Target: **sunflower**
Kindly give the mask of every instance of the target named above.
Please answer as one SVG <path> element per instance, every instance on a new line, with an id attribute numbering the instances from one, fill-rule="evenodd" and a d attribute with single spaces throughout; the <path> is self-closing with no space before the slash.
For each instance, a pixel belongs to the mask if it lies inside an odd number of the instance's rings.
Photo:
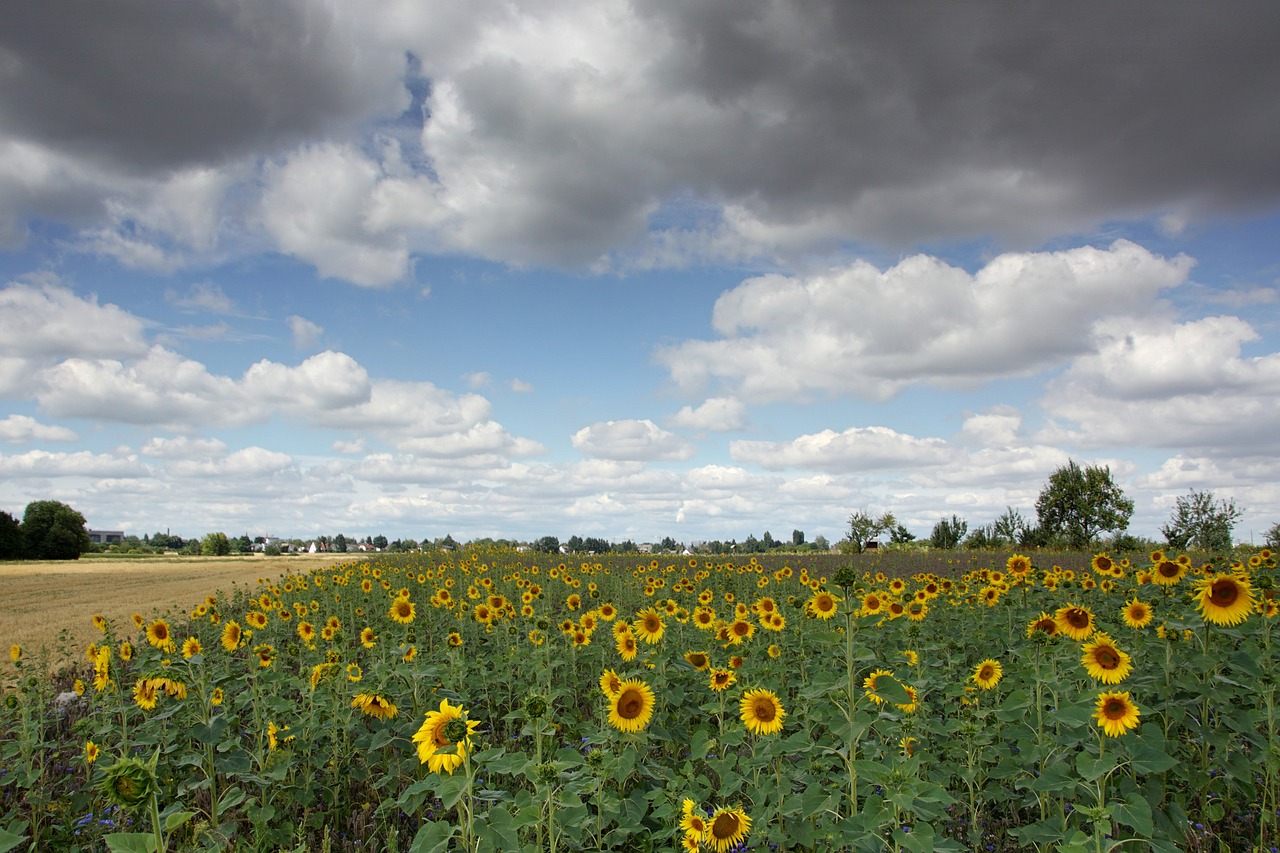
<path id="1" fill-rule="evenodd" d="M 619 654 L 623 660 L 629 662 L 634 660 L 638 652 L 635 636 L 632 633 L 628 632 L 619 636 L 616 640 L 616 647 Z"/>
<path id="2" fill-rule="evenodd" d="M 704 840 L 715 853 L 725 853 L 736 846 L 746 838 L 749 833 L 751 818 L 739 807 L 727 808 L 723 807 L 716 810 L 710 819 L 709 825 Z"/>
<path id="3" fill-rule="evenodd" d="M 608 723 L 623 732 L 639 732 L 647 726 L 652 716 L 655 700 L 652 688 L 642 680 L 633 678 L 620 682 L 617 693 L 609 698 L 610 704 L 608 716 Z"/>
<path id="4" fill-rule="evenodd" d="M 1125 679 L 1132 670 L 1131 656 L 1117 647 L 1112 639 L 1106 633 L 1098 632 L 1093 635 L 1092 640 L 1083 647 L 1081 661 L 1090 676 L 1106 684 L 1116 684 Z"/>
<path id="5" fill-rule="evenodd" d="M 879 613 L 886 607 L 886 602 L 883 596 L 879 593 L 871 592 L 863 596 L 860 611 L 861 615 L 874 615 Z"/>
<path id="6" fill-rule="evenodd" d="M 1188 567 L 1184 563 L 1174 560 L 1163 559 L 1157 561 L 1153 559 L 1154 566 L 1151 575 L 1151 579 L 1154 584 L 1165 586 L 1175 585 L 1181 581 L 1185 575 Z"/>
<path id="7" fill-rule="evenodd" d="M 1197 600 L 1197 607 L 1200 611 L 1205 622 L 1221 626 L 1234 626 L 1246 620 L 1254 606 L 1254 596 L 1249 580 L 1242 574 L 1226 574 L 1202 579 L 1196 582 L 1194 595 Z"/>
<path id="8" fill-rule="evenodd" d="M 733 669 L 723 668 L 712 668 L 709 672 L 709 687 L 712 691 L 721 692 L 725 690 L 733 684 L 736 680 L 736 674 Z"/>
<path id="9" fill-rule="evenodd" d="M 705 817 L 696 808 L 696 803 L 691 799 L 685 798 L 683 802 L 681 820 L 679 826 L 685 835 L 686 842 L 692 841 L 693 847 L 688 849 L 697 849 L 697 845 L 703 840 L 709 828 Z"/>
<path id="10" fill-rule="evenodd" d="M 227 652 L 234 652 L 241 644 L 243 639 L 241 629 L 238 623 L 234 621 L 229 621 L 223 628 L 221 635 L 221 644 Z"/>
<path id="11" fill-rule="evenodd" d="M 665 632 L 665 627 L 657 611 L 653 608 L 646 608 L 638 613 L 633 625 L 633 629 L 640 639 L 649 644 L 658 644 Z"/>
<path id="12" fill-rule="evenodd" d="M 811 617 L 824 620 L 832 618 L 837 610 L 838 599 L 829 592 L 822 591 L 814 594 L 806 603 L 805 608 Z"/>
<path id="13" fill-rule="evenodd" d="M 1014 554 L 1006 560 L 1006 570 L 1013 576 L 1020 578 L 1026 575 L 1030 572 L 1032 567 L 1030 559 L 1024 555 Z"/>
<path id="14" fill-rule="evenodd" d="M 364 627 L 359 636 L 361 645 L 365 648 L 373 648 L 376 641 L 376 635 L 374 631 L 371 627 Z"/>
<path id="15" fill-rule="evenodd" d="M 105 633 L 107 629 L 107 624 L 105 618 L 100 614 L 93 614 L 91 620 L 93 625 L 100 631 Z"/>
<path id="16" fill-rule="evenodd" d="M 710 660 L 708 654 L 704 651 L 690 651 L 683 656 L 685 660 L 698 671 L 707 671 L 710 665 Z"/>
<path id="17" fill-rule="evenodd" d="M 599 680 L 599 686 L 603 694 L 608 698 L 612 698 L 620 692 L 623 681 L 619 675 L 612 669 L 606 669 L 601 676 Z"/>
<path id="18" fill-rule="evenodd" d="M 385 720 L 396 716 L 398 712 L 395 704 L 377 694 L 359 693 L 353 697 L 352 707 L 358 709 L 366 715 Z"/>
<path id="19" fill-rule="evenodd" d="M 181 649 L 184 659 L 189 659 L 194 656 L 201 654 L 202 650 L 201 644 L 198 638 L 194 637 L 188 637 L 183 643 Z"/>
<path id="20" fill-rule="evenodd" d="M 461 635 L 457 632 L 451 632 L 448 636 L 447 641 L 449 646 L 453 648 L 457 648 L 462 646 L 464 641 Z"/>
<path id="21" fill-rule="evenodd" d="M 1135 597 L 1124 605 L 1121 612 L 1124 623 L 1129 627 L 1135 629 L 1144 628 L 1152 622 L 1154 615 L 1151 606 Z"/>
<path id="22" fill-rule="evenodd" d="M 389 611 L 389 615 L 392 620 L 401 624 L 409 624 L 413 622 L 416 612 L 416 607 L 414 603 L 406 598 L 396 598 L 390 607 Z"/>
<path id="23" fill-rule="evenodd" d="M 877 669 L 872 672 L 864 679 L 863 684 L 866 695 L 877 704 L 881 704 L 885 701 L 877 692 L 878 680 L 883 677 L 893 678 L 893 672 L 883 669 Z"/>
<path id="24" fill-rule="evenodd" d="M 910 700 L 906 703 L 900 704 L 895 704 L 896 708 L 905 713 L 914 713 L 918 707 L 918 692 L 913 686 L 902 684 L 903 689 L 907 694 Z"/>
<path id="25" fill-rule="evenodd" d="M 84 759 L 87 764 L 93 764 L 97 759 L 99 755 L 99 746 L 91 740 L 85 743 L 84 754 Z"/>
<path id="26" fill-rule="evenodd" d="M 750 622 L 745 619 L 737 619 L 729 625 L 728 638 L 729 645 L 738 645 L 754 636 L 755 628 Z"/>
<path id="27" fill-rule="evenodd" d="M 156 685 L 153 679 L 141 677 L 136 680 L 133 692 L 134 701 L 140 708 L 147 711 L 152 710 L 157 706 L 157 700 Z"/>
<path id="28" fill-rule="evenodd" d="M 765 689 L 753 689 L 745 692 L 740 702 L 740 717 L 749 731 L 759 735 L 773 735 L 781 732 L 786 713 L 778 697 L 773 691 Z"/>
<path id="29" fill-rule="evenodd" d="M 258 658 L 260 668 L 267 668 L 271 666 L 275 658 L 275 650 L 272 645 L 263 643 L 255 646 L 254 651 Z"/>
<path id="30" fill-rule="evenodd" d="M 175 650 L 175 644 L 172 638 L 170 627 L 164 619 L 156 619 L 146 628 L 146 637 L 150 644 L 172 654 Z"/>
<path id="31" fill-rule="evenodd" d="M 1031 621 L 1028 625 L 1026 630 L 1026 634 L 1029 639 L 1037 633 L 1042 633 L 1048 636 L 1053 636 L 1057 634 L 1059 629 L 1058 623 L 1052 615 L 1042 611 L 1039 616 Z"/>
<path id="32" fill-rule="evenodd" d="M 10 648 L 10 655 L 12 663 L 17 663 L 22 656 L 22 647 L 18 644 L 13 644 Z"/>
<path id="33" fill-rule="evenodd" d="M 989 658 L 979 663 L 972 674 L 971 679 L 980 689 L 986 690 L 994 688 L 1003 677 L 1003 668 L 999 661 Z"/>
<path id="34" fill-rule="evenodd" d="M 1057 609 L 1055 616 L 1059 631 L 1073 640 L 1082 641 L 1088 638 L 1095 629 L 1093 613 L 1087 608 L 1071 605 Z"/>
<path id="35" fill-rule="evenodd" d="M 269 750 L 273 751 L 277 749 L 281 743 L 286 743 L 294 739 L 292 735 L 282 739 L 279 737 L 280 733 L 289 730 L 289 726 L 278 726 L 274 721 L 269 721 L 267 731 Z"/>
<path id="36" fill-rule="evenodd" d="M 363 671 L 359 664 L 353 662 L 347 665 L 346 670 L 347 678 L 349 682 L 356 683 L 362 680 L 363 676 Z"/>
<path id="37" fill-rule="evenodd" d="M 466 711 L 460 706 L 451 705 L 447 699 L 442 699 L 438 710 L 427 713 L 424 722 L 411 739 L 417 744 L 417 751 L 420 763 L 427 764 L 431 772 L 445 772 L 451 775 L 464 761 L 471 746 L 471 736 L 479 722 L 467 719 Z"/>
<path id="38" fill-rule="evenodd" d="M 316 632 L 314 626 L 308 621 L 304 620 L 300 620 L 296 627 L 297 634 L 301 640 L 309 646 L 314 644 L 316 636 Z"/>
<path id="39" fill-rule="evenodd" d="M 1114 561 L 1105 553 L 1099 553 L 1094 556 L 1091 561 L 1091 567 L 1094 572 L 1101 575 L 1106 575 L 1111 574 L 1115 566 Z"/>
<path id="40" fill-rule="evenodd" d="M 1128 692 L 1105 692 L 1098 695 L 1094 716 L 1098 726 L 1102 728 L 1105 734 L 1112 737 L 1118 737 L 1138 726 L 1140 710 L 1132 701 Z"/>

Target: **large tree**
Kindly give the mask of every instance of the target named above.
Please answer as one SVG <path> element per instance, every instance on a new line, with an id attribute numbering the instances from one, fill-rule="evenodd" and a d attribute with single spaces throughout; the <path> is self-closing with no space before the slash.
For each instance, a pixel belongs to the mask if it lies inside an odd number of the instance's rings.
<path id="1" fill-rule="evenodd" d="M 864 553 L 867 543 L 882 533 L 891 531 L 897 526 L 897 522 L 892 513 L 885 513 L 878 518 L 863 509 L 852 514 L 849 519 L 849 532 L 841 545 L 842 552 L 849 553 Z"/>
<path id="2" fill-rule="evenodd" d="M 31 502 L 25 509 L 22 525 L 22 531 L 26 556 L 33 559 L 52 560 L 74 560 L 92 547 L 86 527 L 86 521 L 83 515 L 69 506 L 57 501 L 47 500 Z"/>
<path id="3" fill-rule="evenodd" d="M 1108 466 L 1080 466 L 1072 459 L 1068 464 L 1054 471 L 1037 499 L 1036 508 L 1040 526 L 1049 534 L 1060 537 L 1069 548 L 1087 549 L 1102 532 L 1126 530 L 1134 509 L 1134 502 L 1124 496 L 1122 489 L 1115 483 Z"/>
<path id="4" fill-rule="evenodd" d="M 22 558 L 24 550 L 23 536 L 19 522 L 13 516 L 6 512 L 0 511 L 0 560 L 18 560 Z"/>
<path id="5" fill-rule="evenodd" d="M 1216 499 L 1212 492 L 1192 490 L 1188 495 L 1177 497 L 1169 522 L 1161 528 L 1169 546 L 1179 550 L 1194 547 L 1209 550 L 1229 550 L 1232 546 L 1232 529 L 1244 513 L 1236 505 L 1233 499 Z"/>

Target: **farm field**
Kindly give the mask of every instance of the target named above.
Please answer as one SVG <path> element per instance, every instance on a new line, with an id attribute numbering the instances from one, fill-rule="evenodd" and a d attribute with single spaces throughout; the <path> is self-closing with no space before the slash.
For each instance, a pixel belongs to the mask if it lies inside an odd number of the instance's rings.
<path id="1" fill-rule="evenodd" d="M 1182 555 L 980 554 L 717 558 L 615 556 L 580 559 L 490 551 L 389 556 L 324 564 L 288 560 L 282 576 L 262 572 L 174 590 L 169 609 L 145 606 L 132 586 L 56 607 L 54 624 L 89 630 L 74 667 L 50 679 L 26 652 L 15 648 L 0 726 L 0 839 L 0 849 L 550 851 L 587 850 L 1270 850 L 1279 842 L 1280 750 L 1276 711 L 1275 556 L 1265 550 L 1215 559 Z"/>

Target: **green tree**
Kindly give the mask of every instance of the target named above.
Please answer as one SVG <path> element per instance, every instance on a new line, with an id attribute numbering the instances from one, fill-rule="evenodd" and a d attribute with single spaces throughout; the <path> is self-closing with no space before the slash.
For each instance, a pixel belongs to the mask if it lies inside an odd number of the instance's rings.
<path id="1" fill-rule="evenodd" d="M 862 553 L 866 548 L 866 543 L 870 540 L 875 538 L 881 533 L 890 531 L 897 526 L 897 522 L 892 513 L 886 513 L 878 518 L 863 510 L 851 514 L 849 521 L 849 532 L 846 538 L 841 544 L 841 551 L 847 553 Z"/>
<path id="2" fill-rule="evenodd" d="M 792 546 L 795 548 L 799 548 L 805 544 L 805 535 L 804 531 L 797 529 L 793 529 L 792 536 Z"/>
<path id="3" fill-rule="evenodd" d="M 957 548 L 964 539 L 968 529 L 968 522 L 953 514 L 951 519 L 940 519 L 935 525 L 931 532 L 930 541 L 931 547 L 948 550 Z"/>
<path id="4" fill-rule="evenodd" d="M 911 532 L 902 524 L 898 523 L 889 531 L 892 544 L 907 544 L 915 540 L 916 536 Z"/>
<path id="5" fill-rule="evenodd" d="M 1011 507 L 1006 507 L 1005 512 L 998 517 L 992 524 L 992 536 L 1001 544 L 1015 545 L 1021 543 L 1029 528 L 1028 524 L 1019 511 Z"/>
<path id="6" fill-rule="evenodd" d="M 1265 535 L 1265 541 L 1268 547 L 1275 549 L 1280 549 L 1280 522 L 1277 522 L 1268 529 Z"/>
<path id="7" fill-rule="evenodd" d="M 225 533 L 219 532 L 212 532 L 205 535 L 202 539 L 200 545 L 200 554 L 204 556 L 228 556 L 231 552 L 231 544 L 229 539 Z"/>
<path id="8" fill-rule="evenodd" d="M 1243 514 L 1232 499 L 1216 499 L 1212 492 L 1191 490 L 1188 495 L 1177 497 L 1169 522 L 1160 529 L 1170 547 L 1181 550 L 1193 547 L 1209 550 L 1229 550 L 1232 546 L 1232 530 Z"/>
<path id="9" fill-rule="evenodd" d="M 24 549 L 23 537 L 19 522 L 13 516 L 6 512 L 0 511 L 0 560 L 18 560 L 22 558 Z"/>
<path id="10" fill-rule="evenodd" d="M 1123 531 L 1127 528 L 1134 509 L 1134 502 L 1124 496 L 1122 489 L 1114 482 L 1108 466 L 1087 466 L 1082 468 L 1072 459 L 1067 465 L 1054 471 L 1037 499 L 1036 508 L 1040 526 L 1049 534 L 1061 536 L 1068 548 L 1087 549 L 1103 531 Z"/>
<path id="11" fill-rule="evenodd" d="M 341 553 L 347 552 L 348 548 L 348 541 L 344 534 L 340 533 L 334 537 L 334 550 Z"/>
<path id="12" fill-rule="evenodd" d="M 540 553 L 558 553 L 560 545 L 558 537 L 549 535 L 540 538 L 533 543 L 533 551 Z"/>
<path id="13" fill-rule="evenodd" d="M 52 560 L 74 560 L 91 548 L 84 516 L 69 506 L 57 501 L 35 501 L 27 505 L 21 526 L 26 556 L 33 559 Z"/>

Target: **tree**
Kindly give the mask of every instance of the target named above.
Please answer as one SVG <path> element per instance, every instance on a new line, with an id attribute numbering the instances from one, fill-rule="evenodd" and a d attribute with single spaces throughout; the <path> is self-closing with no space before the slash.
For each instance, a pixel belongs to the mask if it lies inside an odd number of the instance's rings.
<path id="1" fill-rule="evenodd" d="M 0 560 L 18 560 L 22 558 L 24 549 L 23 537 L 19 522 L 9 513 L 0 511 Z"/>
<path id="2" fill-rule="evenodd" d="M 383 535 L 380 534 L 373 537 L 370 543 L 376 548 L 380 550 L 385 550 L 388 546 L 388 539 Z"/>
<path id="3" fill-rule="evenodd" d="M 890 539 L 893 544 L 907 544 L 915 540 L 917 537 L 900 523 L 898 523 L 889 531 Z"/>
<path id="4" fill-rule="evenodd" d="M 584 550 L 584 539 L 580 536 L 575 534 L 568 539 L 565 544 L 568 549 L 571 553 L 578 553 Z"/>
<path id="5" fill-rule="evenodd" d="M 875 538 L 881 533 L 889 531 L 896 527 L 897 522 L 892 513 L 885 513 L 877 519 L 865 511 L 860 510 L 851 515 L 849 522 L 849 533 L 842 545 L 841 550 L 849 553 L 861 553 L 865 550 L 867 541 Z"/>
<path id="6" fill-rule="evenodd" d="M 1232 499 L 1216 500 L 1212 492 L 1191 490 L 1188 495 L 1177 497 L 1170 521 L 1160 529 L 1171 548 L 1182 550 L 1193 547 L 1209 550 L 1229 550 L 1232 546 L 1232 530 L 1243 514 Z"/>
<path id="7" fill-rule="evenodd" d="M 1275 549 L 1280 549 L 1280 522 L 1277 522 L 1268 529 L 1265 535 L 1265 541 L 1268 547 Z"/>
<path id="8" fill-rule="evenodd" d="M 968 522 L 953 514 L 950 520 L 941 518 L 935 525 L 931 532 L 930 543 L 932 547 L 942 549 L 955 549 L 963 541 L 968 529 Z"/>
<path id="9" fill-rule="evenodd" d="M 600 554 L 608 553 L 610 549 L 610 545 L 607 540 L 597 537 L 585 537 L 582 542 L 582 546 L 583 550 L 589 553 Z"/>
<path id="10" fill-rule="evenodd" d="M 1082 468 L 1072 459 L 1067 465 L 1054 471 L 1037 499 L 1036 509 L 1040 524 L 1048 533 L 1062 536 L 1068 548 L 1085 549 L 1104 531 L 1121 531 L 1126 530 L 1135 505 L 1114 481 L 1108 466 L 1087 466 Z"/>
<path id="11" fill-rule="evenodd" d="M 231 552 L 231 544 L 226 534 L 221 532 L 212 532 L 203 537 L 200 546 L 200 553 L 204 556 L 228 556 Z"/>
<path id="12" fill-rule="evenodd" d="M 69 506 L 57 501 L 34 501 L 26 506 L 21 527 L 26 556 L 33 559 L 52 560 L 74 560 L 91 548 L 84 516 Z"/>
<path id="13" fill-rule="evenodd" d="M 341 553 L 345 553 L 348 549 L 348 541 L 344 534 L 339 533 L 334 537 L 333 544 L 334 550 Z"/>
<path id="14" fill-rule="evenodd" d="M 560 545 L 558 537 L 548 535 L 540 538 L 533 543 L 533 551 L 541 553 L 558 553 Z"/>
<path id="15" fill-rule="evenodd" d="M 675 552 L 680 548 L 674 537 L 666 536 L 661 541 L 659 545 L 660 549 L 665 552 Z"/>
<path id="16" fill-rule="evenodd" d="M 992 530 L 993 538 L 1004 544 L 1019 544 L 1025 535 L 1029 526 L 1019 511 L 1011 507 L 1006 507 L 1006 511 L 992 523 Z"/>
<path id="17" fill-rule="evenodd" d="M 799 548 L 805 544 L 805 532 L 798 529 L 793 529 L 792 536 L 792 547 Z"/>
<path id="18" fill-rule="evenodd" d="M 826 552 L 830 551 L 830 546 L 828 540 L 820 534 L 815 537 L 812 543 L 812 546 L 815 551 L 822 552 Z"/>

